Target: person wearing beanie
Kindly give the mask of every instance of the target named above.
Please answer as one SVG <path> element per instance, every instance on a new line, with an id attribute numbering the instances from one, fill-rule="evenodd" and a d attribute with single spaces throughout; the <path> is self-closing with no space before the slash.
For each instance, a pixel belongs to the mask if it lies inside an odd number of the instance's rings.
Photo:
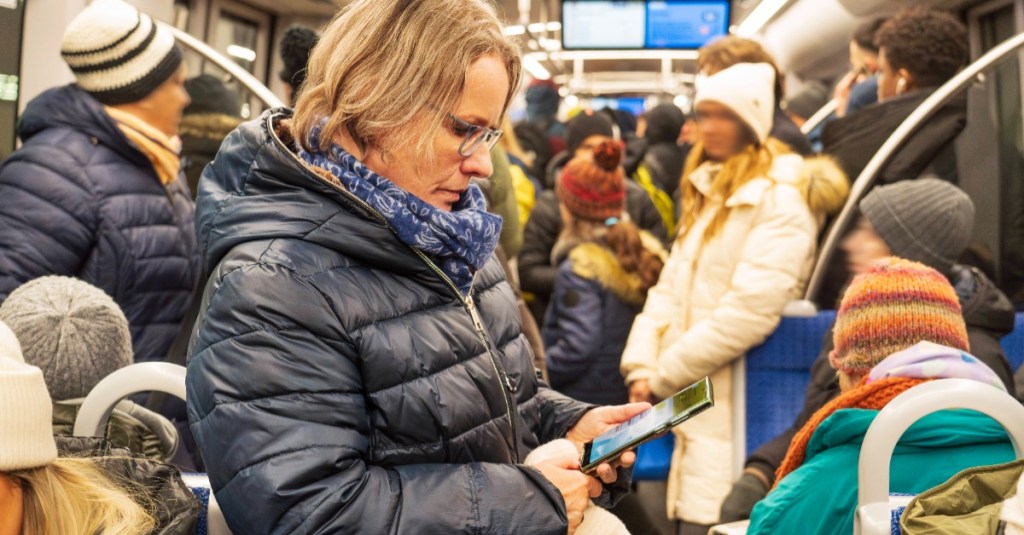
<path id="1" fill-rule="evenodd" d="M 46 533 L 122 533 L 132 535 L 150 533 L 155 526 L 155 519 L 132 500 L 92 461 L 86 459 L 58 458 L 58 452 L 50 424 L 51 400 L 41 369 L 25 363 L 19 340 L 6 324 L 0 320 L 0 535 L 12 535 Z"/>
<path id="2" fill-rule="evenodd" d="M 184 171 L 194 199 L 197 194 L 199 179 L 203 170 L 214 158 L 224 138 L 241 123 L 239 98 L 218 77 L 208 74 L 204 74 L 184 82 L 192 102 L 184 110 L 180 130 Z"/>
<path id="3" fill-rule="evenodd" d="M 523 229 L 523 246 L 520 252 L 518 265 L 522 290 L 531 294 L 530 309 L 539 325 L 543 325 L 559 265 L 553 262 L 552 252 L 563 229 L 563 221 L 559 208 L 560 202 L 555 190 L 563 175 L 563 167 L 575 157 L 589 158 L 596 146 L 604 142 L 617 142 L 614 127 L 604 115 L 585 110 L 573 118 L 567 126 L 567 140 L 569 148 L 551 161 L 548 167 L 548 189 L 538 196 L 532 214 Z M 655 205 L 644 189 L 632 180 L 626 180 L 624 185 L 625 209 L 630 219 L 639 228 L 652 234 L 664 243 L 668 238 L 664 222 Z"/>
<path id="4" fill-rule="evenodd" d="M 617 369 L 633 320 L 642 307 L 649 289 L 656 283 L 667 254 L 658 239 L 640 230 L 624 217 L 625 185 L 621 144 L 605 140 L 586 153 L 580 153 L 565 166 L 556 189 L 564 226 L 552 253 L 552 264 L 558 266 L 552 297 L 541 330 L 549 381 L 552 388 L 577 400 L 600 405 L 615 405 L 628 402 L 628 394 Z M 631 533 L 651 533 L 652 523 L 632 496 L 623 497 L 624 503 L 610 510 L 622 519 Z"/>
<path id="5" fill-rule="evenodd" d="M 310 54 L 319 37 L 313 29 L 301 26 L 292 26 L 285 31 L 279 45 L 279 51 L 284 66 L 278 74 L 279 78 L 286 85 L 287 100 L 294 106 L 298 94 L 306 78 L 306 72 Z"/>
<path id="6" fill-rule="evenodd" d="M 788 145 L 792 151 L 806 157 L 815 153 L 806 137 L 799 128 L 783 111 L 781 105 L 785 93 L 784 88 L 785 77 L 772 55 L 759 43 L 751 39 L 730 35 L 712 41 L 699 50 L 697 66 L 701 75 L 709 77 L 737 64 L 765 64 L 771 67 L 774 72 L 774 81 L 772 85 L 772 115 L 771 136 Z"/>
<path id="7" fill-rule="evenodd" d="M 41 368 L 50 397 L 54 400 L 53 421 L 54 434 L 71 434 L 76 416 L 83 400 L 101 380 L 111 373 L 132 363 L 133 356 L 128 321 L 116 303 L 101 290 L 80 280 L 66 277 L 46 276 L 29 282 L 16 289 L 0 306 L 0 321 L 5 322 L 21 342 L 25 362 Z M 171 460 L 177 451 L 178 435 L 173 425 L 166 419 L 126 400 L 118 404 L 112 415 L 107 435 L 113 444 L 164 462 Z"/>
<path id="8" fill-rule="evenodd" d="M 633 400 L 661 400 L 709 375 L 717 388 L 731 383 L 731 363 L 771 334 L 778 323 L 785 303 L 801 295 L 814 261 L 816 240 L 824 214 L 840 209 L 846 196 L 846 177 L 828 160 L 806 161 L 771 135 L 775 71 L 769 64 L 740 64 L 719 71 L 700 83 L 695 101 L 699 140 L 686 159 L 681 186 L 682 219 L 664 270 L 632 327 L 620 367 Z M 729 423 L 733 409 L 726 394 L 719 393 L 715 414 L 700 415 L 673 431 L 678 437 L 669 478 L 668 515 L 682 524 L 682 529 L 704 531 L 719 520 L 718 509 L 728 492 L 733 470 L 733 449 L 739 447 Z"/>
<path id="9" fill-rule="evenodd" d="M 74 277 L 94 285 L 113 298 L 129 321 L 135 361 L 164 360 L 186 312 L 201 269 L 194 227 L 194 205 L 180 165 L 178 131 L 181 113 L 190 100 L 184 88 L 185 68 L 180 51 L 169 32 L 145 14 L 121 0 L 96 0 L 75 17 L 65 31 L 60 52 L 76 78 L 74 83 L 48 90 L 29 102 L 17 128 L 23 145 L 0 165 L 0 297 L 0 303 L 18 286 L 47 274 Z"/>
<path id="10" fill-rule="evenodd" d="M 939 271 L 914 261 L 892 257 L 877 261 L 849 285 L 837 314 L 830 361 L 839 377 L 842 393 L 819 409 L 796 434 L 777 473 L 774 489 L 752 509 L 749 534 L 790 533 L 824 534 L 852 532 L 857 501 L 858 463 L 862 441 L 877 413 L 900 394 L 927 381 L 951 378 L 974 380 L 1005 392 L 1003 382 L 989 367 L 970 354 L 970 343 L 956 291 Z M 970 411 L 946 410 L 925 417 L 904 433 L 891 458 L 889 490 L 894 493 L 917 494 L 942 483 L 963 469 L 1012 461 L 1015 457 L 1014 448 L 1002 426 L 986 416 Z"/>
<path id="11" fill-rule="evenodd" d="M 991 369 L 1010 393 L 1015 391 L 1012 371 L 999 341 L 1014 328 L 1014 310 L 1006 296 L 978 268 L 956 264 L 957 260 L 968 246 L 972 233 L 975 210 L 970 198 L 961 190 L 946 181 L 926 178 L 899 182 L 873 189 L 859 204 L 861 216 L 855 228 L 840 245 L 847 257 L 849 271 L 855 275 L 866 273 L 878 261 L 891 255 L 917 261 L 941 273 L 956 290 L 961 317 L 966 326 L 972 354 Z M 824 336 L 821 350 L 811 369 L 811 379 L 802 410 L 790 428 L 760 447 L 748 457 L 744 474 L 736 484 L 723 509 L 723 519 L 731 521 L 748 517 L 754 504 L 766 494 L 794 436 L 815 412 L 840 393 L 840 386 L 829 360 L 833 347 L 833 330 Z"/>

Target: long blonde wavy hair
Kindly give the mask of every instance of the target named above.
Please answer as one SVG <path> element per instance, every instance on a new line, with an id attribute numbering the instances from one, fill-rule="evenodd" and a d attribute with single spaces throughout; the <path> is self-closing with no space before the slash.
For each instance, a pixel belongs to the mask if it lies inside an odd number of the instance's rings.
<path id="1" fill-rule="evenodd" d="M 142 535 L 150 532 L 155 528 L 156 520 L 131 497 L 130 493 L 111 480 L 91 459 L 60 458 L 49 465 L 29 469 L 0 473 L 0 478 L 5 476 L 21 490 L 23 502 L 22 535 L 48 535 L 95 534 Z"/>
<path id="2" fill-rule="evenodd" d="M 792 152 L 789 146 L 774 138 L 769 137 L 765 143 L 750 143 L 739 153 L 727 159 L 714 177 L 711 187 L 711 197 L 721 199 L 723 203 L 742 186 L 755 178 L 762 177 L 772 179 L 768 174 L 776 156 Z M 704 150 L 703 141 L 698 141 L 691 150 L 686 160 L 681 185 L 682 196 L 681 235 L 685 236 L 701 212 L 708 204 L 708 199 L 689 180 L 690 174 L 703 164 L 709 160 Z M 729 208 L 722 205 L 702 237 L 704 244 L 720 232 L 729 216 Z"/>
<path id="3" fill-rule="evenodd" d="M 307 76 L 295 105 L 294 130 L 299 141 L 306 150 L 323 150 L 343 132 L 347 133 L 363 153 L 372 146 L 386 158 L 395 147 L 411 145 L 429 164 L 434 156 L 430 150 L 433 136 L 423 134 L 440 130 L 462 96 L 468 67 L 483 55 L 496 54 L 505 65 L 510 85 L 502 109 L 502 118 L 520 84 L 521 60 L 519 47 L 502 33 L 501 26 L 492 6 L 484 0 L 359 0 L 345 7 L 329 24 L 309 56 Z M 310 133 L 325 118 L 319 147 L 311 147 Z"/>

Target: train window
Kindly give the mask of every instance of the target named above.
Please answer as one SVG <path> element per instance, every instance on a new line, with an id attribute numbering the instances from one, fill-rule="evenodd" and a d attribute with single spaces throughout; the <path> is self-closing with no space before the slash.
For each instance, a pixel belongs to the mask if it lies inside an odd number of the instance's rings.
<path id="1" fill-rule="evenodd" d="M 0 48 L 0 161 L 5 158 L 15 149 L 16 135 L 16 117 L 20 82 L 19 84 L 20 61 L 24 12 L 24 2 L 19 0 L 0 0 L 0 35 L 4 36 L 4 46 Z"/>

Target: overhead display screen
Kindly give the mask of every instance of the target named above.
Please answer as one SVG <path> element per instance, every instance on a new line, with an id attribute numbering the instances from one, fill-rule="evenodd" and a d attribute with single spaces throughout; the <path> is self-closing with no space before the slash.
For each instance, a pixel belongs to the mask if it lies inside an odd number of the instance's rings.
<path id="1" fill-rule="evenodd" d="M 564 49 L 697 49 L 711 40 L 727 34 L 729 25 L 729 1 L 666 0 L 562 0 L 562 45 Z"/>

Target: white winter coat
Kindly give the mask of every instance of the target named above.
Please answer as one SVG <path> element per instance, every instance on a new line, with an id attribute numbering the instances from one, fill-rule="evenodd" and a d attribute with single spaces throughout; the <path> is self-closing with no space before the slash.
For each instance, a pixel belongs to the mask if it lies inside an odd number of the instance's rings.
<path id="1" fill-rule="evenodd" d="M 689 230 L 681 229 L 657 285 L 650 292 L 643 312 L 636 318 L 622 359 L 621 370 L 627 382 L 648 378 L 654 396 L 665 398 L 706 376 L 712 377 L 716 407 L 675 428 L 676 443 L 668 485 L 668 517 L 700 524 L 712 524 L 718 521 L 720 507 L 735 478 L 733 447 L 743 447 L 732 440 L 731 363 L 774 332 L 786 302 L 799 297 L 813 265 L 818 224 L 798 186 L 804 161 L 796 154 L 776 156 L 768 176 L 751 180 L 723 202 L 731 210 L 721 231 L 704 244 L 703 233 L 723 204 L 721 199 L 709 199 Z M 708 162 L 697 168 L 688 178 L 706 197 L 718 165 Z"/>

